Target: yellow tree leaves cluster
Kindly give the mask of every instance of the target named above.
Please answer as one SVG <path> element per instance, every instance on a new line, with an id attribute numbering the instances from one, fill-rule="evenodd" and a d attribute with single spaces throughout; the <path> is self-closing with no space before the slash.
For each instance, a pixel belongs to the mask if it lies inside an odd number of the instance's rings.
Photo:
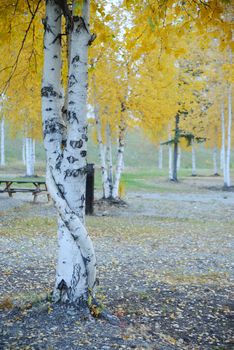
<path id="1" fill-rule="evenodd" d="M 0 71 L 1 87 L 2 92 L 7 95 L 7 118 L 13 127 L 12 132 L 22 131 L 26 137 L 41 138 L 42 133 L 41 124 L 41 103 L 40 92 L 43 54 L 42 53 L 43 29 L 41 23 L 41 18 L 44 11 L 44 2 L 39 0 L 26 2 L 21 0 L 17 2 L 1 1 L 0 13 L 1 23 L 0 49 L 2 58 Z"/>

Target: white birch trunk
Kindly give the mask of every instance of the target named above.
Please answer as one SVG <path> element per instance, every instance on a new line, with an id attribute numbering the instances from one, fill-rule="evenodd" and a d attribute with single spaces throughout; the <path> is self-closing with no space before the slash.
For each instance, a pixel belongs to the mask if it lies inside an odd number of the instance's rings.
<path id="1" fill-rule="evenodd" d="M 47 185 L 51 196 L 59 213 L 58 244 L 59 245 L 55 287 L 54 288 L 54 300 L 79 305 L 87 304 L 88 296 L 93 293 L 96 279 L 96 261 L 93 246 L 84 224 L 85 196 L 87 140 L 87 122 L 86 109 L 87 91 L 88 45 L 91 39 L 88 22 L 89 2 L 85 0 L 83 7 L 83 17 L 73 17 L 74 25 L 71 35 L 71 43 L 67 106 L 66 119 L 67 128 L 66 133 L 67 137 L 64 141 L 65 134 L 61 110 L 61 49 L 60 39 L 61 27 L 61 10 L 54 0 L 48 0 L 46 4 L 46 14 L 44 44 L 44 66 L 42 90 L 42 106 L 44 141 L 47 157 Z"/>
<path id="2" fill-rule="evenodd" d="M 35 167 L 36 157 L 36 143 L 35 139 L 33 139 L 32 151 L 33 157 L 33 161 Z"/>
<path id="3" fill-rule="evenodd" d="M 217 150 L 217 146 L 214 146 L 213 151 L 213 163 L 214 175 L 218 176 L 216 175 L 218 175 L 218 167 L 217 154 L 218 154 Z"/>
<path id="4" fill-rule="evenodd" d="M 32 139 L 27 137 L 28 138 L 25 138 L 26 161 L 26 176 L 28 176 L 30 177 L 34 175 L 34 166 L 32 154 Z"/>
<path id="5" fill-rule="evenodd" d="M 231 140 L 232 122 L 232 93 L 231 84 L 228 89 L 228 117 L 227 136 L 227 145 L 226 164 L 226 178 L 228 188 L 230 185 L 231 187 L 230 170 L 230 164 L 231 146 Z"/>
<path id="6" fill-rule="evenodd" d="M 194 143 L 194 141 L 192 138 L 191 142 L 191 146 L 192 162 L 192 176 L 196 176 L 197 175 L 196 166 L 196 155 Z"/>
<path id="7" fill-rule="evenodd" d="M 168 154 L 169 170 L 169 179 L 172 180 L 173 178 L 173 155 L 172 153 L 173 151 L 171 142 L 168 146 Z"/>
<path id="8" fill-rule="evenodd" d="M 103 144 L 101 128 L 101 123 L 100 121 L 98 107 L 96 106 L 95 105 L 94 112 L 96 123 L 97 139 L 99 147 L 99 157 L 101 165 L 102 186 L 103 190 L 103 198 L 105 198 L 106 199 L 111 197 L 110 187 L 109 185 L 107 169 L 106 162 L 106 148 L 104 144 Z"/>
<path id="9" fill-rule="evenodd" d="M 115 178 L 113 186 L 113 190 L 112 195 L 114 199 L 119 198 L 119 187 L 121 175 L 123 167 L 123 162 L 124 146 L 124 142 L 125 130 L 126 128 L 123 121 L 122 121 L 120 126 L 119 127 L 118 149 L 117 152 L 117 160 L 116 167 Z"/>
<path id="10" fill-rule="evenodd" d="M 1 155 L 0 164 L 1 166 L 5 166 L 5 122 L 4 117 L 2 117 L 1 124 Z"/>
<path id="11" fill-rule="evenodd" d="M 163 167 L 163 147 L 160 143 L 159 145 L 158 154 L 158 168 L 161 170 Z"/>
<path id="12" fill-rule="evenodd" d="M 223 170 L 224 158 L 224 154 L 223 153 L 224 149 L 222 145 L 220 151 L 220 170 Z"/>
<path id="13" fill-rule="evenodd" d="M 26 166 L 26 140 L 23 136 L 22 141 L 22 160 L 24 165 Z"/>
<path id="14" fill-rule="evenodd" d="M 109 123 L 107 123 L 106 128 L 106 141 L 107 145 L 106 150 L 107 171 L 108 171 L 108 180 L 110 195 L 112 198 L 113 182 L 113 169 L 112 152 L 111 134 L 110 126 Z"/>
<path id="15" fill-rule="evenodd" d="M 222 139 L 222 151 L 223 163 L 222 161 L 223 167 L 223 175 L 224 187 L 226 187 L 228 186 L 227 181 L 226 161 L 226 137 L 225 126 L 225 122 L 224 105 L 222 101 L 221 106 L 221 121 Z"/>
<path id="16" fill-rule="evenodd" d="M 177 170 L 179 170 L 181 165 L 181 148 L 182 147 L 178 146 L 178 151 L 177 166 Z"/>

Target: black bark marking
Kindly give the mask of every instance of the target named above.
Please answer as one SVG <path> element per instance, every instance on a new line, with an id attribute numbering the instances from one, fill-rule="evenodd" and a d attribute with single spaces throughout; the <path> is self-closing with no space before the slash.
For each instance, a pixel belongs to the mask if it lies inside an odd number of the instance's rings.
<path id="1" fill-rule="evenodd" d="M 76 78 L 72 73 L 69 77 L 69 82 L 68 85 L 70 89 L 74 84 L 76 84 L 78 82 Z"/>
<path id="2" fill-rule="evenodd" d="M 86 157 L 87 151 L 84 150 L 80 152 L 81 157 Z"/>
<path id="3" fill-rule="evenodd" d="M 53 86 L 46 86 L 42 88 L 41 91 L 41 96 L 44 97 L 54 97 L 58 96 L 58 93 L 54 90 Z"/>
<path id="4" fill-rule="evenodd" d="M 86 134 L 82 134 L 82 138 L 86 143 L 88 140 L 88 138 Z"/>
<path id="5" fill-rule="evenodd" d="M 65 290 L 65 292 L 68 288 L 68 287 L 65 281 L 64 280 L 63 278 L 58 285 L 57 287 L 60 291 Z"/>
<path id="6" fill-rule="evenodd" d="M 72 63 L 72 64 L 78 62 L 79 62 L 80 58 L 77 54 L 74 58 L 73 56 Z"/>
<path id="7" fill-rule="evenodd" d="M 73 122 L 76 121 L 79 125 L 79 122 L 75 112 L 68 111 L 67 115 L 67 119 L 69 122 Z"/>
<path id="8" fill-rule="evenodd" d="M 94 33 L 93 33 L 90 38 L 88 42 L 88 45 L 89 47 L 96 38 L 98 36 Z"/>
<path id="9" fill-rule="evenodd" d="M 55 133 L 60 133 L 63 127 L 63 125 L 62 124 L 58 122 L 56 118 L 52 118 L 48 120 L 45 120 L 44 125 L 43 131 L 44 137 L 47 135 L 49 135 Z"/>
<path id="10" fill-rule="evenodd" d="M 68 162 L 71 164 L 72 164 L 76 161 L 78 161 L 78 159 L 72 156 L 68 156 L 70 157 L 67 157 Z"/>
<path id="11" fill-rule="evenodd" d="M 60 197 L 64 199 L 65 197 L 65 190 L 63 185 L 62 184 L 58 184 L 57 186 L 59 191 L 59 195 L 62 196 Z"/>
<path id="12" fill-rule="evenodd" d="M 82 147 L 83 146 L 83 142 L 81 139 L 77 141 L 70 141 L 70 146 L 74 149 L 78 148 L 78 149 Z"/>
<path id="13" fill-rule="evenodd" d="M 46 111 L 51 111 L 53 109 L 51 108 L 46 108 Z"/>
<path id="14" fill-rule="evenodd" d="M 68 105 L 69 104 L 70 105 L 74 105 L 76 103 L 73 101 L 69 101 Z"/>
<path id="15" fill-rule="evenodd" d="M 68 177 L 79 177 L 77 176 L 82 175 L 86 173 L 86 167 L 82 167 L 84 168 L 72 169 L 73 170 L 68 169 L 65 171 L 65 175 L 64 179 L 66 179 Z"/>
<path id="16" fill-rule="evenodd" d="M 85 195 L 83 194 L 80 199 L 81 201 L 81 205 L 78 207 L 82 210 L 84 208 L 85 202 Z"/>

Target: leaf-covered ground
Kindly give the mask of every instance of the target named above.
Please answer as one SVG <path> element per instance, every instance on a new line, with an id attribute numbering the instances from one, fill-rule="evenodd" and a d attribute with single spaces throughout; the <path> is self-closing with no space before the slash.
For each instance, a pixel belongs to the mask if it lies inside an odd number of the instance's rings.
<path id="1" fill-rule="evenodd" d="M 201 350 L 232 349 L 234 345 L 232 326 L 234 306 L 232 293 L 233 287 L 233 273 L 234 193 L 210 190 L 203 188 L 213 185 L 216 180 L 196 178 L 184 181 L 178 184 L 173 184 L 162 181 L 159 187 L 163 190 L 153 193 L 139 192 L 129 193 L 127 197 L 128 207 L 113 207 L 97 203 L 96 216 L 87 218 L 87 224 L 94 241 L 99 265 L 98 276 L 100 282 L 97 297 L 103 305 L 120 319 L 120 325 L 112 325 L 102 320 L 82 318 L 72 310 L 66 310 L 59 306 L 51 304 L 48 296 L 53 286 L 56 255 L 56 215 L 52 205 L 41 198 L 39 203 L 34 205 L 29 202 L 30 197 L 15 195 L 13 199 L 9 199 L 4 194 L 0 198 L 0 219 L 1 265 L 0 288 L 1 336 L 0 349 L 45 349 L 49 350 L 76 349 L 99 350 L 118 349 Z"/>

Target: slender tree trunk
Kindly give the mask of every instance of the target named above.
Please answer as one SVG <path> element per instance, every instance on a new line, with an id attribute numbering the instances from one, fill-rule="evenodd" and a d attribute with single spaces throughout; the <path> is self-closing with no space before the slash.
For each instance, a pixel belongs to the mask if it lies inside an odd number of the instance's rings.
<path id="1" fill-rule="evenodd" d="M 220 153 L 220 170 L 223 170 L 224 160 L 224 156 L 223 152 L 224 150 L 223 146 L 221 146 Z"/>
<path id="2" fill-rule="evenodd" d="M 179 170 L 181 165 L 181 147 L 178 147 L 178 151 L 177 166 L 177 170 Z"/>
<path id="3" fill-rule="evenodd" d="M 107 162 L 108 178 L 109 190 L 112 198 L 113 184 L 113 170 L 112 153 L 112 149 L 111 136 L 111 132 L 109 123 L 107 123 L 106 128 L 106 139 L 107 145 L 106 150 Z"/>
<path id="4" fill-rule="evenodd" d="M 179 125 L 179 115 L 176 115 L 175 120 L 175 125 L 174 142 L 174 146 L 173 163 L 173 176 L 172 180 L 177 182 L 178 181 L 177 176 L 177 168 L 178 150 L 178 145 L 179 139 L 178 141 Z"/>
<path id="5" fill-rule="evenodd" d="M 218 153 L 217 150 L 217 146 L 214 146 L 213 151 L 213 158 L 214 174 L 216 176 L 218 176 L 218 168 L 217 153 Z"/>
<path id="6" fill-rule="evenodd" d="M 62 96 L 60 83 L 61 79 L 61 44 L 60 40 L 61 28 L 61 9 L 54 0 L 48 0 L 46 4 L 46 14 L 44 44 L 44 66 L 42 90 L 42 106 L 44 141 L 47 158 L 47 185 L 51 196 L 59 213 L 58 228 L 58 259 L 54 292 L 54 300 L 76 305 L 87 305 L 89 295 L 94 293 L 94 289 L 96 278 L 96 261 L 93 246 L 84 224 L 85 196 L 87 143 L 87 121 L 86 110 L 87 92 L 88 46 L 92 38 L 89 32 L 89 1 L 85 0 L 83 4 L 82 18 L 73 16 L 73 29 L 71 35 L 71 44 L 68 87 L 67 110 L 65 114 L 66 129 L 64 132 L 64 124 L 61 111 L 61 100 Z"/>
<path id="7" fill-rule="evenodd" d="M 33 144 L 32 139 L 27 137 L 28 138 L 25 138 L 26 162 L 26 176 L 34 176 L 34 169 L 33 152 Z"/>
<path id="8" fill-rule="evenodd" d="M 34 138 L 33 140 L 33 145 L 32 149 L 33 155 L 33 160 L 35 166 L 36 158 L 36 142 Z"/>
<path id="9" fill-rule="evenodd" d="M 24 165 L 26 165 L 26 140 L 24 136 L 22 139 L 22 160 Z"/>
<path id="10" fill-rule="evenodd" d="M 192 162 L 192 176 L 196 176 L 197 175 L 196 166 L 196 155 L 194 143 L 194 141 L 192 138 L 191 142 L 191 146 Z"/>
<path id="11" fill-rule="evenodd" d="M 227 185 L 228 187 L 231 186 L 230 171 L 230 162 L 231 144 L 231 140 L 232 122 L 232 94 L 231 85 L 229 85 L 228 92 L 228 117 L 227 136 L 227 145 L 226 164 L 226 174 Z"/>
<path id="12" fill-rule="evenodd" d="M 30 162 L 31 174 L 34 175 L 35 175 L 35 161 L 34 146 L 35 143 L 33 142 L 36 141 L 31 138 L 30 139 Z"/>
<path id="13" fill-rule="evenodd" d="M 173 151 L 171 142 L 168 146 L 168 152 L 169 168 L 169 180 L 173 180 Z"/>
<path id="14" fill-rule="evenodd" d="M 222 138 L 222 148 L 223 166 L 223 173 L 224 187 L 226 187 L 228 186 L 227 179 L 226 162 L 226 137 L 225 126 L 225 122 L 224 105 L 222 101 L 221 106 L 221 120 Z"/>
<path id="15" fill-rule="evenodd" d="M 5 122 L 4 117 L 2 117 L 1 124 L 1 157 L 0 164 L 1 166 L 5 166 Z"/>
<path id="16" fill-rule="evenodd" d="M 105 198 L 106 199 L 111 197 L 110 187 L 109 185 L 107 169 L 106 160 L 106 148 L 104 144 L 103 144 L 101 128 L 101 125 L 97 104 L 94 109 L 94 112 L 96 123 L 97 139 L 99 147 L 99 157 L 101 165 L 102 184 L 103 192 L 103 198 Z"/>
<path id="17" fill-rule="evenodd" d="M 126 128 L 124 121 L 122 120 L 120 125 L 119 128 L 118 148 L 117 155 L 117 162 L 116 166 L 115 179 L 113 187 L 113 193 L 112 191 L 113 198 L 118 198 L 119 196 L 119 187 L 121 175 L 123 167 L 123 163 L 124 145 L 124 140 Z"/>
<path id="18" fill-rule="evenodd" d="M 160 143 L 159 145 L 158 154 L 158 168 L 161 169 L 163 168 L 163 147 Z"/>

